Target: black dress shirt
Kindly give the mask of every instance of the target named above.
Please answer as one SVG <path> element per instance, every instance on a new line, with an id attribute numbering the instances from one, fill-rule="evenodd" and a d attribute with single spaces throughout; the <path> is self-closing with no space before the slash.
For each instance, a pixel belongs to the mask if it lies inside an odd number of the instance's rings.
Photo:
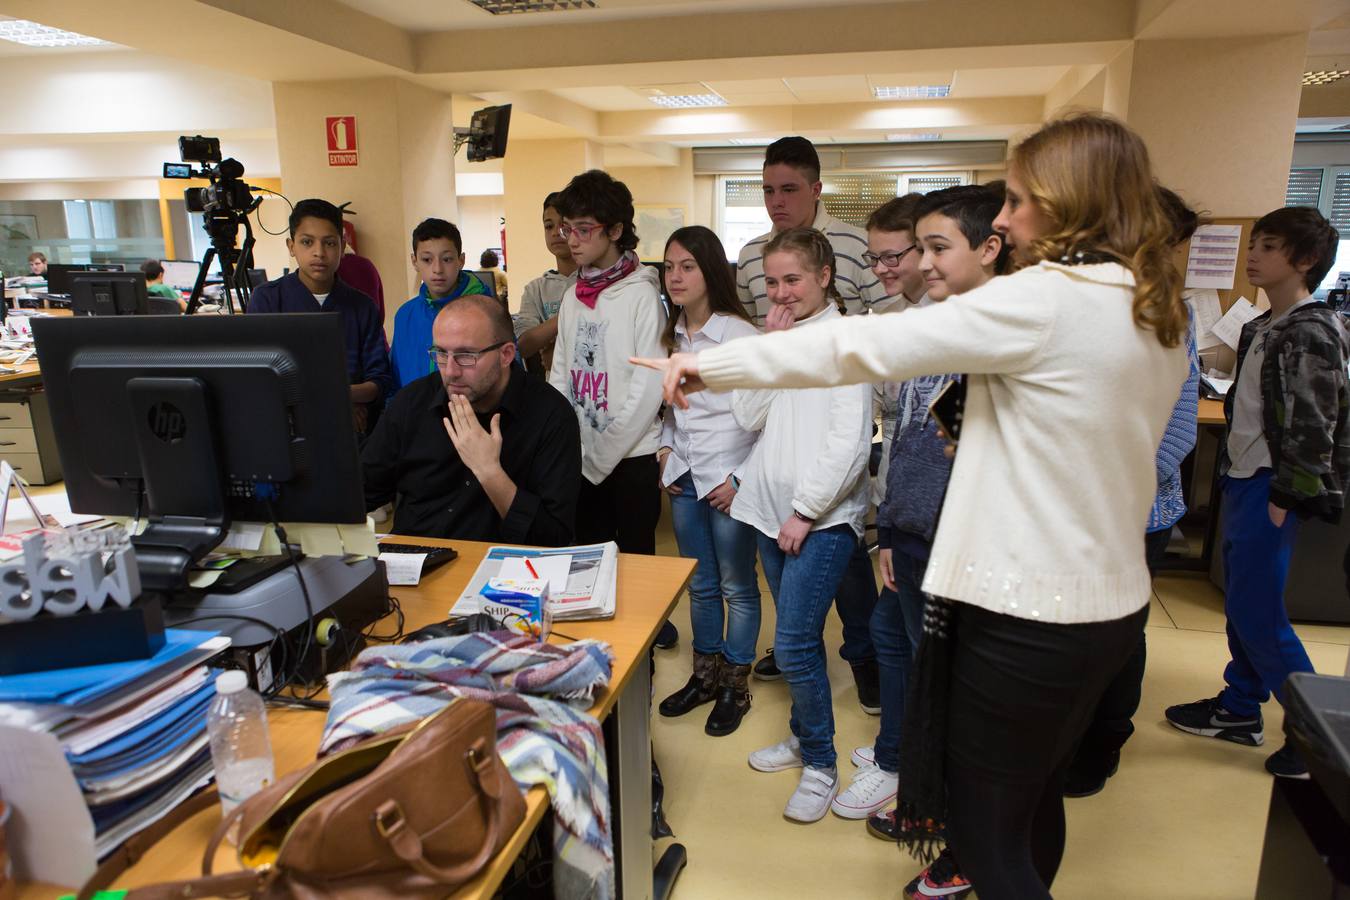
<path id="1" fill-rule="evenodd" d="M 395 395 L 363 448 L 362 458 L 367 509 L 374 509 L 399 497 L 393 524 L 394 534 L 564 547 L 573 541 L 575 512 L 581 477 L 581 454 L 578 422 L 568 400 L 547 383 L 514 367 L 497 410 L 477 417 L 486 430 L 494 413 L 501 413 L 501 466 L 518 490 L 505 518 L 500 515 L 472 472 L 461 460 L 445 429 L 448 398 L 438 372 L 412 381 Z"/>

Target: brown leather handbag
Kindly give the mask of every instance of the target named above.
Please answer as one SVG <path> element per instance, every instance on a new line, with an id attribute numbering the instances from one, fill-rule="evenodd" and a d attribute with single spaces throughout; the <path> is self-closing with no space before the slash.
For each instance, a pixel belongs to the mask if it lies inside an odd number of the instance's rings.
<path id="1" fill-rule="evenodd" d="M 523 797 L 495 750 L 495 710 L 485 703 L 459 699 L 431 717 L 372 738 L 286 776 L 241 804 L 219 825 L 205 850 L 201 878 L 131 889 L 126 900 L 238 896 L 268 899 L 339 900 L 443 897 L 478 874 L 518 828 L 526 815 Z M 131 865 L 170 825 L 139 841 L 135 837 L 106 861 L 78 896 L 85 900 Z M 213 875 L 212 865 L 219 843 L 234 823 L 239 822 L 238 856 L 244 870 Z M 183 805 L 173 825 L 209 805 L 215 796 L 213 791 Z"/>

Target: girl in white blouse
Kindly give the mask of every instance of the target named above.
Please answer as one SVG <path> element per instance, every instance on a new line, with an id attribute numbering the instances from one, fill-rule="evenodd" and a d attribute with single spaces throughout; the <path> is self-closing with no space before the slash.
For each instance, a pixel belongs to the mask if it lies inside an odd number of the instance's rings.
<path id="1" fill-rule="evenodd" d="M 704 730 L 715 737 L 734 732 L 751 704 L 747 682 L 759 635 L 761 598 L 755 566 L 756 542 L 754 529 L 729 515 L 738 480 L 737 470 L 751 453 L 758 433 L 741 428 L 732 413 L 731 395 L 706 393 L 692 399 L 688 409 L 666 408 L 658 457 L 661 488 L 669 494 L 674 532 L 682 555 L 698 560 L 689 588 L 694 670 L 687 684 L 660 703 L 659 712 L 666 717 L 682 716 L 700 705 L 715 700 Z M 667 295 L 678 310 L 663 329 L 662 343 L 669 352 L 694 352 L 758 333 L 738 299 L 724 249 L 716 234 L 703 226 L 688 226 L 671 234 L 665 249 L 664 282 Z"/>

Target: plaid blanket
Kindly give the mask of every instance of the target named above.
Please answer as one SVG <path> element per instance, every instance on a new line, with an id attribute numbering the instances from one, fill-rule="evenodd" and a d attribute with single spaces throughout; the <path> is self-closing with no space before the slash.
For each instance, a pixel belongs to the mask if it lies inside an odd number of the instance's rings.
<path id="1" fill-rule="evenodd" d="M 547 789 L 554 812 L 554 895 L 561 900 L 614 896 L 614 865 L 605 752 L 599 722 L 582 710 L 590 704 L 596 688 L 608 685 L 612 668 L 612 651 L 607 643 L 584 639 L 564 647 L 542 644 L 528 637 L 501 632 L 468 634 L 411 644 L 371 647 L 361 653 L 350 670 L 328 676 L 331 704 L 319 754 L 325 755 L 400 725 L 432 715 L 458 696 L 489 703 L 497 709 L 498 752 L 522 791 L 540 783 Z"/>

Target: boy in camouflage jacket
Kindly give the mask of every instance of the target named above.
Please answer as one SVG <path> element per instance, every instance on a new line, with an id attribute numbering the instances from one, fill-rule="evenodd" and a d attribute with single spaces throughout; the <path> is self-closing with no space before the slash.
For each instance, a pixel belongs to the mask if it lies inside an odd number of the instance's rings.
<path id="1" fill-rule="evenodd" d="M 1246 271 L 1252 284 L 1265 290 L 1272 309 L 1244 326 L 1239 343 L 1235 381 L 1225 400 L 1226 434 L 1220 462 L 1226 614 L 1231 660 L 1223 675 L 1228 686 L 1215 698 L 1168 708 L 1167 719 L 1180 730 L 1253 746 L 1264 742 L 1261 706 L 1272 694 L 1282 703 L 1284 682 L 1292 672 L 1313 672 L 1313 667 L 1286 614 L 1283 592 L 1300 519 L 1315 516 L 1335 523 L 1343 512 L 1345 479 L 1350 472 L 1350 390 L 1346 378 L 1350 341 L 1340 314 L 1312 296 L 1334 262 L 1340 236 L 1316 209 L 1295 207 L 1274 211 L 1254 223 Z M 1307 778 L 1307 767 L 1289 744 L 1268 758 L 1265 767 L 1276 776 Z"/>

